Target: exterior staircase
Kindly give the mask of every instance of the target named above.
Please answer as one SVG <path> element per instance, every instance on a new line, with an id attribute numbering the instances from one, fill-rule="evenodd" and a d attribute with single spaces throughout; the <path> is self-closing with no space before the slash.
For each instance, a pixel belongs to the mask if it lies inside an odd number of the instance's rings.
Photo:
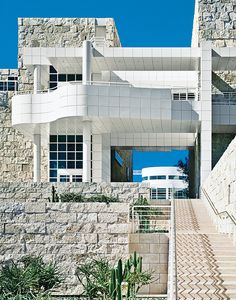
<path id="1" fill-rule="evenodd" d="M 177 288 L 178 294 L 177 299 L 184 299 L 188 300 L 195 299 L 209 299 L 213 300 L 218 299 L 236 299 L 236 246 L 234 246 L 230 238 L 226 235 L 218 233 L 208 214 L 207 209 L 203 201 L 198 199 L 190 200 L 180 200 L 175 200 L 176 226 L 177 284 Z"/>

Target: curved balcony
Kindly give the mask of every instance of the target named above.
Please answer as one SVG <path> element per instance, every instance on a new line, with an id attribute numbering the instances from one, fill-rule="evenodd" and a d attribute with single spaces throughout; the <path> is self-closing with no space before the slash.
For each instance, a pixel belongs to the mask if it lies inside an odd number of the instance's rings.
<path id="1" fill-rule="evenodd" d="M 37 94 L 19 94 L 13 97 L 12 104 L 12 121 L 13 125 L 22 124 L 35 124 L 52 122 L 61 118 L 70 117 L 92 117 L 147 119 L 156 119 L 171 120 L 171 103 L 172 97 L 170 89 L 141 88 L 131 87 L 130 85 L 118 84 L 114 85 L 100 82 L 97 86 L 96 84 L 88 85 L 83 85 L 80 83 L 69 83 L 53 91 L 45 92 L 41 92 Z"/>

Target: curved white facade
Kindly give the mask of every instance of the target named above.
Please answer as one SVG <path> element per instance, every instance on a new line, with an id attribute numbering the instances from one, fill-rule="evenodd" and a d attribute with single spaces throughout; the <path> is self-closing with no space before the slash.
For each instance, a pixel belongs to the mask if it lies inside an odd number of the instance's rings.
<path id="1" fill-rule="evenodd" d="M 149 182 L 152 190 L 151 197 L 153 199 L 169 199 L 173 197 L 173 196 L 178 197 L 185 197 L 185 193 L 184 191 L 188 188 L 188 184 L 186 180 L 187 176 L 180 171 L 178 167 L 151 167 L 147 168 L 142 168 L 142 182 Z"/>

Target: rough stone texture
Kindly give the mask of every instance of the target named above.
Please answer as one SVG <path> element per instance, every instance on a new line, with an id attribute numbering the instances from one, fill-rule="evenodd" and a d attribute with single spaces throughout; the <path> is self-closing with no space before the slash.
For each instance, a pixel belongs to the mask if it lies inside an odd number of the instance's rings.
<path id="1" fill-rule="evenodd" d="M 197 47 L 202 40 L 211 40 L 215 47 L 231 47 L 236 45 L 236 0 L 196 0 L 195 11 L 194 23 L 192 45 L 193 46 Z"/>
<path id="2" fill-rule="evenodd" d="M 140 291 L 141 294 L 167 294 L 167 286 L 168 264 L 168 253 L 169 239 L 167 234 L 163 233 L 159 234 L 155 233 L 153 234 L 129 234 L 129 252 L 132 253 L 135 251 L 143 257 L 143 269 L 148 271 L 152 273 L 153 279 L 152 283 L 142 288 Z"/>
<path id="3" fill-rule="evenodd" d="M 45 261 L 56 261 L 65 278 L 65 282 L 58 292 L 65 294 L 77 294 L 81 291 L 81 287 L 75 274 L 76 266 L 81 263 L 92 258 L 105 257 L 114 264 L 118 258 L 126 259 L 128 256 L 128 225 L 129 205 L 122 203 L 113 203 L 109 204 L 101 203 L 35 203 L 31 202 L 25 203 L 14 203 L 10 201 L 6 205 L 1 205 L 0 212 L 1 221 L 0 224 L 0 261 L 4 261 L 12 258 L 18 259 L 25 255 L 42 255 Z"/>
<path id="4" fill-rule="evenodd" d="M 95 38 L 95 27 L 97 23 L 97 19 L 93 18 L 18 18 L 18 43 L 19 48 L 18 59 L 18 70 L 12 70 L 4 69 L 0 70 L 0 80 L 7 80 L 8 75 L 13 75 L 18 76 L 19 84 L 19 90 L 22 92 L 32 92 L 33 88 L 33 79 L 32 75 L 24 66 L 22 55 L 22 47 L 81 47 L 83 40 Z M 25 139 L 23 135 L 11 127 L 11 98 L 14 93 L 10 92 L 7 94 L 9 105 L 7 109 L 0 106 L 0 166 L 1 170 L 0 175 L 0 182 L 19 181 L 30 181 L 33 177 L 33 147 L 32 142 Z M 112 47 L 120 46 L 119 38 L 113 18 L 106 18 L 106 29 L 105 46 Z M 48 181 L 48 149 L 42 146 L 42 181 Z M 0 93 L 0 103 L 2 95 Z"/>
<path id="5" fill-rule="evenodd" d="M 216 207 L 220 212 L 226 210 L 231 211 L 235 215 L 236 182 L 235 180 L 236 176 L 236 138 L 234 138 L 210 174 L 203 186 L 206 191 Z M 202 193 L 203 198 L 205 193 Z"/>
<path id="6" fill-rule="evenodd" d="M 89 184 L 85 183 L 62 183 L 52 184 L 47 182 L 38 184 L 36 183 L 27 183 L 23 182 L 13 183 L 5 183 L 1 182 L 0 185 L 0 203 L 2 204 L 10 202 L 14 202 L 19 203 L 31 201 L 38 202 L 48 202 L 48 197 L 51 197 L 51 193 L 52 185 L 54 185 L 58 194 L 65 192 L 74 192 L 81 193 L 88 197 L 99 194 L 115 197 L 121 202 L 132 203 L 136 199 L 137 199 L 141 196 L 146 197 L 148 200 L 150 196 L 150 191 L 149 184 L 145 183 L 93 183 Z"/>

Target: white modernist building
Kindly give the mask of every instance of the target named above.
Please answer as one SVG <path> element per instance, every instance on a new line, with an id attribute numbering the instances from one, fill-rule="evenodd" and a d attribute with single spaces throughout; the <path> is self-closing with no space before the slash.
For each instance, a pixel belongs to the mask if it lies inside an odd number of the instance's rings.
<path id="1" fill-rule="evenodd" d="M 151 191 L 151 200 L 161 200 L 170 199 L 174 197 L 177 198 L 186 198 L 187 189 L 188 189 L 187 175 L 183 174 L 178 167 L 173 167 L 167 166 L 169 167 L 150 167 L 142 169 L 142 181 L 150 183 Z"/>
<path id="2" fill-rule="evenodd" d="M 236 70 L 236 48 L 214 48 L 210 41 L 201 42 L 200 47 L 188 48 L 146 48 L 106 47 L 100 35 L 98 44 L 95 39 L 84 41 L 82 47 L 59 48 L 55 47 L 26 47 L 21 49 L 24 66 L 34 77 L 34 93 L 19 92 L 12 99 L 12 125 L 34 142 L 34 181 L 41 181 L 41 145 L 49 148 L 48 169 L 48 180 L 52 182 L 58 181 L 111 182 L 111 149 L 139 149 L 149 151 L 177 149 L 192 149 L 195 178 L 193 180 L 196 191 L 212 170 L 212 133 L 233 133 L 236 129 L 236 115 L 235 94 L 223 91 L 212 94 L 212 72 Z M 54 83 L 61 78 L 64 84 Z"/>

